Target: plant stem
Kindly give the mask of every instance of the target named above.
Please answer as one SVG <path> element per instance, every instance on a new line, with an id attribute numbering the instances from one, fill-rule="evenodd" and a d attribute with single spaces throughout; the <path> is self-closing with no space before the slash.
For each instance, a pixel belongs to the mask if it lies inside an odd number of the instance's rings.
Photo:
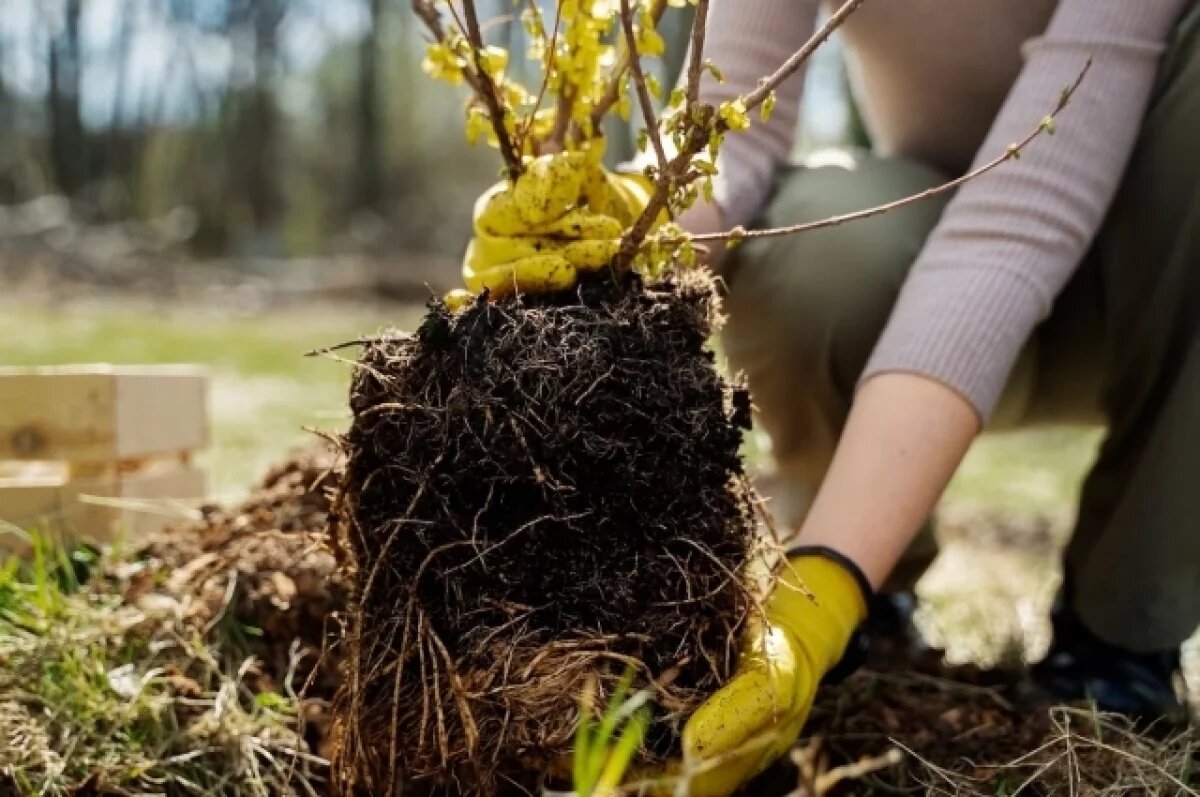
<path id="1" fill-rule="evenodd" d="M 536 116 L 540 109 L 550 82 L 550 76 L 554 66 L 562 15 L 562 5 L 560 1 L 556 6 L 556 11 L 552 35 L 547 40 L 543 24 L 542 28 L 543 40 L 547 55 L 543 69 L 544 73 L 534 106 L 519 136 L 518 151 L 525 152 L 525 145 L 535 121 Z M 531 10 L 536 14 L 541 15 L 535 0 L 528 0 Z"/>
<path id="2" fill-rule="evenodd" d="M 703 49 L 706 36 L 707 0 L 698 0 L 690 41 L 691 52 L 686 86 L 687 100 L 682 138 L 683 144 L 666 169 L 660 171 L 653 194 L 645 209 L 622 239 L 614 264 L 617 269 L 627 268 L 643 244 L 654 222 L 669 204 L 671 192 L 689 184 L 698 174 L 689 172 L 690 163 L 709 143 L 713 136 L 728 132 L 728 124 L 716 117 L 713 107 L 699 102 L 699 87 L 703 66 Z M 740 98 L 747 111 L 762 103 L 778 85 L 801 68 L 818 48 L 826 41 L 865 0 L 846 0 L 807 41 L 773 74 L 762 82 L 755 90 Z"/>
<path id="3" fill-rule="evenodd" d="M 478 82 L 475 88 L 486 107 L 495 133 L 500 151 L 506 165 L 509 178 L 516 179 L 522 172 L 521 159 L 505 126 L 505 108 L 500 99 L 496 83 L 484 68 L 482 53 L 484 44 L 474 0 L 461 0 L 466 24 L 466 34 L 472 50 Z"/>
<path id="4" fill-rule="evenodd" d="M 1055 108 L 1031 131 L 1020 141 L 1007 147 L 1004 152 L 992 160 L 957 178 L 926 190 L 900 199 L 869 208 L 802 224 L 759 230 L 748 230 L 737 228 L 723 232 L 695 235 L 688 238 L 694 243 L 739 239 L 756 239 L 797 234 L 839 225 L 883 214 L 954 190 L 969 182 L 979 178 L 1010 160 L 1017 159 L 1030 144 L 1044 133 L 1050 132 L 1053 122 L 1066 107 L 1091 68 L 1092 62 L 1090 57 L 1071 85 L 1065 87 Z"/>
<path id="5" fill-rule="evenodd" d="M 604 117 L 611 108 L 620 98 L 624 80 L 630 66 L 629 50 L 620 53 L 617 66 L 613 70 L 605 93 L 593 108 L 591 118 L 592 128 L 596 130 L 600 129 Z M 650 15 L 656 26 L 661 20 L 667 6 L 666 0 L 653 0 L 650 9 Z"/>
<path id="6" fill-rule="evenodd" d="M 704 59 L 703 51 L 707 30 L 707 16 L 709 0 L 698 0 L 690 40 L 690 57 L 687 75 L 686 90 L 687 108 L 689 112 L 696 102 L 698 98 Z"/>
<path id="7" fill-rule="evenodd" d="M 791 56 L 771 75 L 762 81 L 755 90 L 743 96 L 741 100 L 747 111 L 758 106 L 785 80 L 797 72 L 820 46 L 826 41 L 865 0 L 847 0 L 826 21 L 819 30 L 815 32 L 805 44 Z"/>
<path id="8" fill-rule="evenodd" d="M 642 110 L 648 135 L 655 152 L 660 172 L 665 171 L 668 165 L 667 157 L 663 147 L 657 118 L 651 100 L 640 58 L 637 53 L 636 38 L 630 0 L 620 0 L 620 17 L 630 55 L 629 63 L 632 74 L 632 79 Z"/>

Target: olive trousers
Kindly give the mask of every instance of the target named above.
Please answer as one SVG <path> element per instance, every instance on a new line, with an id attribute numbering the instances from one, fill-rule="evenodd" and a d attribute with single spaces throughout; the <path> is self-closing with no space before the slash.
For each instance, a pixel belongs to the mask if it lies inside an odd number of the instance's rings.
<path id="1" fill-rule="evenodd" d="M 1083 622 L 1102 639 L 1138 652 L 1178 647 L 1200 624 L 1200 511 L 1192 502 L 1200 488 L 1200 46 L 1200 9 L 1182 18 L 1161 64 L 1157 86 L 1124 180 L 1088 256 L 1024 349 L 989 429 L 1056 423 L 1104 423 L 1108 434 L 1083 488 L 1076 529 L 1065 555 L 1066 598 Z M 881 216 L 801 235 L 746 241 L 725 269 L 727 323 L 722 340 L 732 368 L 745 374 L 788 494 L 777 498 L 783 522 L 797 523 L 825 472 L 849 410 L 857 380 L 887 320 L 904 279 L 946 203 L 933 199 Z M 815 220 L 901 198 L 945 181 L 945 176 L 909 160 L 840 153 L 834 161 L 797 167 L 784 172 L 759 225 L 773 227 Z M 933 559 L 932 536 L 924 535 L 913 547 L 902 570 Z"/>

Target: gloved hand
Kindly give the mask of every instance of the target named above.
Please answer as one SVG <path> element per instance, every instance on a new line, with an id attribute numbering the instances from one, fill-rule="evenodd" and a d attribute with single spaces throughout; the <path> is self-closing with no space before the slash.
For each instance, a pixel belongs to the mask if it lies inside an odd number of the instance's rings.
<path id="1" fill-rule="evenodd" d="M 735 677 L 692 715 L 683 732 L 684 762 L 701 770 L 690 783 L 690 797 L 725 797 L 789 749 L 796 740 L 807 717 L 821 679 L 840 662 L 855 630 L 866 617 L 870 588 L 860 571 L 849 561 L 823 548 L 794 550 L 777 586 L 765 604 L 765 622 L 757 621 L 747 634 Z"/>
<path id="2" fill-rule="evenodd" d="M 452 310 L 471 300 L 473 294 L 487 288 L 498 299 L 519 291 L 533 293 L 551 292 L 573 287 L 580 273 L 600 270 L 615 257 L 623 232 L 636 220 L 650 199 L 651 185 L 642 175 L 616 175 L 601 168 L 599 161 L 602 151 L 597 146 L 590 151 L 545 155 L 531 161 L 515 183 L 501 182 L 479 197 L 474 210 L 474 236 L 464 257 L 463 276 L 467 290 L 454 290 L 445 297 Z"/>

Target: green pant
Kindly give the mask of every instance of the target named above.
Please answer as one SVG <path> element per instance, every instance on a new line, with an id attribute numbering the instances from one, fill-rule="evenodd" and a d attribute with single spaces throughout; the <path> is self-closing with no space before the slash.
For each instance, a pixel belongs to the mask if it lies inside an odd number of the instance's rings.
<path id="1" fill-rule="evenodd" d="M 1200 625 L 1200 507 L 1192 504 L 1200 485 L 1200 46 L 1200 9 L 1185 16 L 1162 63 L 1158 84 L 1124 180 L 1091 252 L 1024 350 L 991 427 L 998 428 L 1044 423 L 1107 423 L 1108 435 L 1084 487 L 1077 526 L 1065 557 L 1067 596 L 1080 617 L 1102 638 L 1138 651 L 1176 647 Z M 945 205 L 933 199 L 886 215 L 802 235 L 746 242 L 726 271 L 728 324 L 722 337 L 732 367 L 745 373 L 784 482 L 793 492 L 778 501 L 786 521 L 796 522 L 828 466 L 861 372 L 886 322 L 906 274 Z M 818 219 L 900 198 L 944 181 L 944 175 L 904 159 L 846 155 L 848 164 L 799 167 L 784 173 L 761 224 L 775 227 Z M 927 538 L 915 546 L 909 559 L 929 561 L 933 544 Z"/>

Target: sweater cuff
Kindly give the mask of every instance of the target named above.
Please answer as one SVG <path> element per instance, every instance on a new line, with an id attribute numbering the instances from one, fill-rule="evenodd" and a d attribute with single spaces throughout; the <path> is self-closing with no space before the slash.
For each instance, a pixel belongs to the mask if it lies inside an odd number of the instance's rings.
<path id="1" fill-rule="evenodd" d="M 906 281 L 891 317 L 858 383 L 884 373 L 907 372 L 929 377 L 957 391 L 973 405 L 983 425 L 990 419 L 1023 346 L 1048 309 L 1049 301 L 1038 287 L 1003 267 L 965 267 L 961 265 L 915 270 Z"/>

